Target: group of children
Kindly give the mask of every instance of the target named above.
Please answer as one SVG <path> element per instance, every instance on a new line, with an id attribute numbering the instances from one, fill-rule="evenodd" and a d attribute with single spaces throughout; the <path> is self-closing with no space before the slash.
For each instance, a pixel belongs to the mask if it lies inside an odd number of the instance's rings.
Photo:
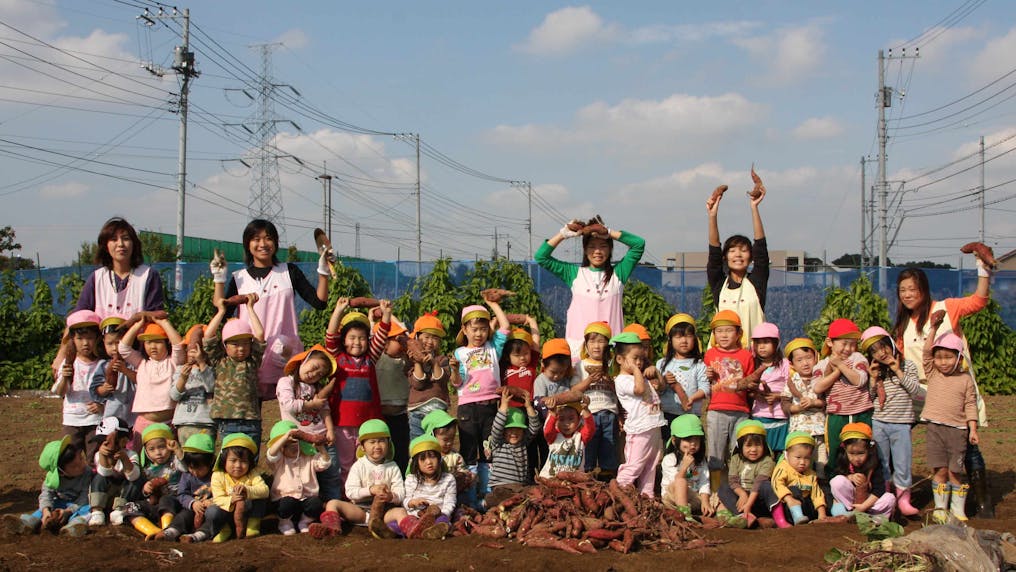
<path id="1" fill-rule="evenodd" d="M 162 313 L 140 313 L 127 321 L 80 310 L 68 316 L 67 357 L 52 389 L 63 397 L 64 438 L 46 445 L 38 462 L 47 473 L 37 511 L 17 519 L 25 531 L 48 527 L 79 536 L 93 526 L 128 523 L 150 538 L 196 542 L 258 536 L 262 518 L 276 513 L 281 534 L 309 533 L 318 538 L 342 533 L 342 523 L 367 526 L 374 537 L 443 538 L 460 506 L 489 509 L 534 481 L 564 471 L 587 471 L 632 487 L 692 516 L 713 517 L 730 526 L 749 527 L 768 517 L 780 528 L 852 512 L 912 515 L 910 426 L 916 421 L 915 400 L 925 403 L 920 418 L 929 422 L 927 460 L 933 468 L 936 517 L 951 513 L 963 521 L 966 486 L 960 481 L 965 446 L 978 443 L 975 389 L 956 334 L 930 335 L 924 351 L 927 391 L 919 385 L 916 366 L 903 358 L 888 332 L 875 326 L 862 333 L 850 319 L 834 320 L 820 349 L 805 337 L 783 344 L 777 326 L 763 322 L 752 329 L 749 347 L 743 347 L 741 318 L 731 310 L 717 311 L 710 324 L 710 347 L 703 353 L 692 315 L 676 314 L 665 323 L 666 346 L 657 360 L 647 330 L 636 323 L 614 333 L 607 322 L 588 323 L 577 361 L 566 339 L 541 341 L 534 320 L 527 318 L 528 329 L 511 323 L 494 296 L 462 310 L 457 350 L 441 356 L 445 327 L 432 312 L 417 319 L 411 332 L 392 317 L 391 302 L 381 299 L 376 316 L 353 311 L 347 298 L 337 300 L 321 344 L 289 357 L 276 388 L 280 415 L 262 452 L 261 402 L 258 396 L 258 369 L 266 345 L 252 294 L 246 299 L 248 320 L 224 320 L 228 307 L 220 301 L 213 319 L 180 335 Z M 407 386 L 408 435 L 397 435 L 384 420 L 380 387 Z M 449 414 L 449 386 L 458 393 L 456 415 Z M 263 451 L 268 474 L 257 468 Z"/>

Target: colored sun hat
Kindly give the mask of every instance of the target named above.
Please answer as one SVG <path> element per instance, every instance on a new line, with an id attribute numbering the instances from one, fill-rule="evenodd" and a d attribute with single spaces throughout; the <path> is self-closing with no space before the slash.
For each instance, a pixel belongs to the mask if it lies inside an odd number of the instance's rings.
<path id="1" fill-rule="evenodd" d="M 626 326 L 621 332 L 630 332 L 634 333 L 639 337 L 640 341 L 650 341 L 651 338 L 647 329 L 642 325 L 637 323 L 633 323 Z"/>
<path id="2" fill-rule="evenodd" d="M 636 333 L 630 332 L 622 332 L 610 338 L 609 343 L 611 347 L 615 346 L 617 344 L 641 344 L 641 341 Z"/>
<path id="3" fill-rule="evenodd" d="M 366 455 L 363 446 L 363 442 L 369 439 L 388 439 L 388 450 L 386 456 L 386 461 L 392 461 L 394 458 L 394 447 L 392 446 L 390 429 L 386 423 L 379 419 L 371 419 L 366 421 L 359 427 L 357 440 L 358 446 L 356 452 L 357 458 L 361 458 Z"/>
<path id="4" fill-rule="evenodd" d="M 720 311 L 715 314 L 710 322 L 710 330 L 723 326 L 732 326 L 741 327 L 741 320 L 738 314 L 732 310 L 726 309 Z"/>
<path id="5" fill-rule="evenodd" d="M 284 368 L 284 375 L 292 375 L 307 358 L 315 352 L 319 352 L 327 358 L 330 365 L 330 371 L 323 379 L 328 379 L 336 372 L 337 368 L 336 360 L 326 348 L 320 344 L 316 344 L 309 349 L 295 355 L 289 359 Z"/>
<path id="6" fill-rule="evenodd" d="M 145 428 L 142 432 L 141 437 L 141 442 L 142 446 L 139 455 L 141 466 L 147 466 L 150 460 L 147 457 L 144 445 L 153 440 L 159 438 L 166 439 L 167 441 L 175 439 L 171 429 L 167 424 L 161 423 L 153 423 Z"/>
<path id="7" fill-rule="evenodd" d="M 610 339 L 612 335 L 611 329 L 609 323 L 605 321 L 596 321 L 588 324 L 584 330 L 583 335 L 585 336 L 591 333 L 596 333 L 602 335 L 607 338 Z"/>
<path id="8" fill-rule="evenodd" d="M 892 339 L 891 335 L 883 328 L 878 326 L 871 326 L 865 330 L 861 335 L 859 346 L 860 351 L 864 353 L 868 352 L 874 344 L 884 338 L 888 338 L 894 350 L 896 349 L 895 343 Z"/>
<path id="9" fill-rule="evenodd" d="M 461 323 L 465 324 L 471 320 L 476 319 L 484 319 L 489 321 L 491 319 L 491 315 L 488 309 L 481 305 L 470 305 L 463 308 L 461 312 Z"/>
<path id="10" fill-rule="evenodd" d="M 419 333 L 427 333 L 440 338 L 446 337 L 447 333 L 442 323 L 438 317 L 436 311 L 432 311 L 423 315 L 415 321 L 413 331 L 408 335 L 415 338 Z"/>
<path id="11" fill-rule="evenodd" d="M 449 426 L 458 422 L 456 418 L 451 416 L 447 411 L 440 409 L 436 409 L 426 414 L 421 421 L 421 427 L 425 435 L 432 435 L 434 430 Z"/>
<path id="12" fill-rule="evenodd" d="M 505 428 L 513 428 L 528 429 L 528 421 L 525 413 L 520 409 L 515 407 L 511 407 L 507 410 Z"/>
<path id="13" fill-rule="evenodd" d="M 396 319 L 392 318 L 390 322 L 388 337 L 393 338 L 404 334 L 408 331 L 404 324 Z M 380 322 L 378 322 L 373 325 L 371 332 L 374 333 L 380 329 Z"/>
<path id="14" fill-rule="evenodd" d="M 685 438 L 695 436 L 704 436 L 703 426 L 701 420 L 698 416 L 691 414 L 683 414 L 674 419 L 671 423 L 671 436 L 679 438 Z"/>
<path id="15" fill-rule="evenodd" d="M 46 471 L 46 476 L 44 482 L 45 487 L 54 490 L 59 489 L 60 480 L 59 467 L 59 458 L 71 443 L 71 436 L 64 436 L 60 440 L 50 441 L 43 448 L 38 461 L 40 468 Z"/>
<path id="16" fill-rule="evenodd" d="M 571 349 L 566 339 L 562 338 L 554 338 L 544 342 L 542 349 L 542 359 L 547 359 L 553 356 L 559 355 L 564 356 L 571 357 Z"/>
<path id="17" fill-rule="evenodd" d="M 574 401 L 560 404 L 555 407 L 555 413 L 559 413 L 564 408 L 570 408 L 576 411 L 579 414 L 581 422 L 581 413 L 584 407 L 583 403 Z"/>
<path id="18" fill-rule="evenodd" d="M 103 418 L 95 430 L 95 434 L 90 441 L 96 442 L 105 440 L 110 435 L 117 433 L 125 436 L 130 435 L 131 429 L 123 419 L 111 416 Z"/>
<path id="19" fill-rule="evenodd" d="M 137 339 L 141 341 L 145 341 L 168 340 L 168 336 L 162 326 L 154 323 L 151 323 L 146 325 L 142 333 L 137 336 Z"/>
<path id="20" fill-rule="evenodd" d="M 792 353 L 794 351 L 798 349 L 808 349 L 817 354 L 817 350 L 812 340 L 809 338 L 800 337 L 802 338 L 796 338 L 787 343 L 784 348 L 785 355 L 789 357 Z"/>
<path id="21" fill-rule="evenodd" d="M 78 310 L 68 315 L 66 319 L 66 324 L 69 329 L 75 329 L 91 327 L 101 328 L 101 319 L 97 313 L 91 310 Z"/>
<path id="22" fill-rule="evenodd" d="M 235 319 L 231 319 L 223 326 L 222 333 L 222 339 L 223 343 L 248 340 L 253 338 L 253 331 L 249 323 L 245 320 Z"/>
<path id="23" fill-rule="evenodd" d="M 939 336 L 935 341 L 932 348 L 942 348 L 952 350 L 962 354 L 964 350 L 963 341 L 959 336 L 952 332 L 948 332 Z"/>
<path id="24" fill-rule="evenodd" d="M 205 326 L 204 324 L 195 324 L 189 328 L 184 337 L 184 343 L 189 346 L 193 345 L 202 346 Z"/>
<path id="25" fill-rule="evenodd" d="M 778 328 L 774 323 L 764 322 L 759 324 L 752 330 L 751 337 L 752 340 L 761 339 L 773 339 L 780 340 L 780 333 Z"/>
<path id="26" fill-rule="evenodd" d="M 745 419 L 737 424 L 735 427 L 735 435 L 738 440 L 747 435 L 758 435 L 765 437 L 767 434 L 765 427 L 761 422 L 753 419 Z"/>
<path id="27" fill-rule="evenodd" d="M 251 437 L 243 433 L 232 433 L 223 437 L 220 451 L 213 466 L 219 466 L 221 457 L 227 448 L 234 447 L 241 447 L 251 452 L 252 456 L 256 456 L 258 452 L 258 446 Z M 251 466 L 251 471 L 255 468 Z"/>
<path id="28" fill-rule="evenodd" d="M 274 424 L 270 432 L 270 437 L 267 444 L 269 448 L 280 439 L 284 438 L 292 430 L 298 429 L 298 425 L 295 422 L 286 420 L 280 420 Z M 300 447 L 300 452 L 305 455 L 312 455 L 316 454 L 316 449 L 313 444 L 305 441 L 298 441 Z"/>
<path id="29" fill-rule="evenodd" d="M 696 324 L 694 317 L 686 313 L 678 313 L 671 316 L 667 321 L 664 329 L 668 336 L 669 337 L 671 331 L 677 324 L 686 323 L 695 326 Z"/>
<path id="30" fill-rule="evenodd" d="M 210 434 L 204 433 L 196 433 L 189 437 L 183 446 L 184 453 L 214 454 L 214 440 Z"/>
<path id="31" fill-rule="evenodd" d="M 802 431 L 793 431 L 786 436 L 784 450 L 789 450 L 792 446 L 800 444 L 808 445 L 812 447 L 816 447 L 816 440 L 810 433 Z"/>
<path id="32" fill-rule="evenodd" d="M 520 328 L 516 328 L 508 335 L 508 340 L 521 340 L 525 342 L 532 348 L 534 346 L 533 337 L 531 333 L 525 330 Z"/>
<path id="33" fill-rule="evenodd" d="M 410 458 L 414 458 L 417 454 L 428 451 L 434 451 L 441 455 L 441 446 L 438 440 L 434 437 L 430 435 L 421 435 L 412 440 L 410 444 Z"/>
<path id="34" fill-rule="evenodd" d="M 124 318 L 117 316 L 109 316 L 101 321 L 99 326 L 100 330 L 104 335 L 119 330 L 120 326 L 126 321 Z"/>
<path id="35" fill-rule="evenodd" d="M 872 440 L 873 436 L 872 428 L 868 424 L 861 422 L 847 423 L 840 431 L 840 437 L 841 443 L 851 439 L 860 439 L 868 441 Z"/>
<path id="36" fill-rule="evenodd" d="M 355 322 L 361 324 L 368 329 L 371 327 L 370 322 L 367 316 L 360 312 L 349 312 L 344 315 L 340 322 L 340 329 L 345 327 L 350 324 Z"/>
<path id="37" fill-rule="evenodd" d="M 852 320 L 844 318 L 839 318 L 831 322 L 829 326 L 827 337 L 832 340 L 841 339 L 852 339 L 856 340 L 861 338 L 861 333 L 858 327 Z"/>

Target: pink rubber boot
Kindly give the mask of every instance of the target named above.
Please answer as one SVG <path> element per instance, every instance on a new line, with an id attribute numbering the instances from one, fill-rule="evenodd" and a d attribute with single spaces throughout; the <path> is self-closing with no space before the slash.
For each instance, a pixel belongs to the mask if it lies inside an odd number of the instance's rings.
<path id="1" fill-rule="evenodd" d="M 778 528 L 788 528 L 793 527 L 791 523 L 787 521 L 785 514 L 785 508 L 783 504 L 779 503 L 772 511 L 773 520 L 774 520 Z"/>
<path id="2" fill-rule="evenodd" d="M 900 513 L 905 516 L 916 516 L 920 511 L 911 504 L 911 492 L 909 488 L 903 489 L 897 488 L 896 494 L 897 498 L 897 507 Z"/>

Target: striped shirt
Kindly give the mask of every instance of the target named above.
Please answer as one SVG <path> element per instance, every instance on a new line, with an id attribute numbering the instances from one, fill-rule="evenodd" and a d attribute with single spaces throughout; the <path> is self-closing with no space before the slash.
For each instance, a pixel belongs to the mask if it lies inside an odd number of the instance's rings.
<path id="1" fill-rule="evenodd" d="M 913 398 L 919 391 L 919 375 L 916 363 L 910 360 L 903 360 L 901 366 L 904 374 L 902 379 L 894 372 L 885 367 L 881 368 L 887 375 L 883 382 L 886 397 L 884 406 L 880 405 L 875 382 L 871 384 L 870 394 L 874 402 L 875 410 L 873 414 L 873 419 L 885 423 L 895 423 L 910 424 L 915 421 Z"/>
<path id="2" fill-rule="evenodd" d="M 505 412 L 499 410 L 494 418 L 489 440 L 489 447 L 492 452 L 492 459 L 489 482 L 491 487 L 509 484 L 529 484 L 532 480 L 532 475 L 528 463 L 527 445 L 537 434 L 540 430 L 540 420 L 538 415 L 528 415 L 528 427 L 522 441 L 514 445 L 509 444 L 503 440 L 507 416 Z"/>
<path id="3" fill-rule="evenodd" d="M 826 410 L 827 414 L 842 415 L 853 415 L 871 410 L 873 405 L 868 388 L 869 383 L 868 362 L 860 352 L 855 352 L 846 360 L 850 365 L 860 376 L 861 382 L 859 386 L 851 385 L 842 374 L 838 378 L 827 392 L 827 403 Z M 824 376 L 829 369 L 829 358 L 825 358 L 817 363 L 814 367 L 813 378 L 818 379 Z"/>

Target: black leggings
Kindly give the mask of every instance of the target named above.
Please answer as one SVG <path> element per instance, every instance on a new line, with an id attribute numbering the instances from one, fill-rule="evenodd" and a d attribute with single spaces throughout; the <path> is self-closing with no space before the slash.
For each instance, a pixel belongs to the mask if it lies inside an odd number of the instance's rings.
<path id="1" fill-rule="evenodd" d="M 488 402 L 459 405 L 457 411 L 459 427 L 460 452 L 466 465 L 474 465 L 478 462 L 490 462 L 490 459 L 486 457 L 482 443 L 489 438 L 494 418 L 497 412 L 497 405 Z"/>
<path id="2" fill-rule="evenodd" d="M 313 496 L 302 500 L 291 497 L 284 497 L 279 499 L 276 511 L 280 519 L 291 519 L 301 515 L 317 519 L 323 511 L 323 503 L 319 496 Z"/>

